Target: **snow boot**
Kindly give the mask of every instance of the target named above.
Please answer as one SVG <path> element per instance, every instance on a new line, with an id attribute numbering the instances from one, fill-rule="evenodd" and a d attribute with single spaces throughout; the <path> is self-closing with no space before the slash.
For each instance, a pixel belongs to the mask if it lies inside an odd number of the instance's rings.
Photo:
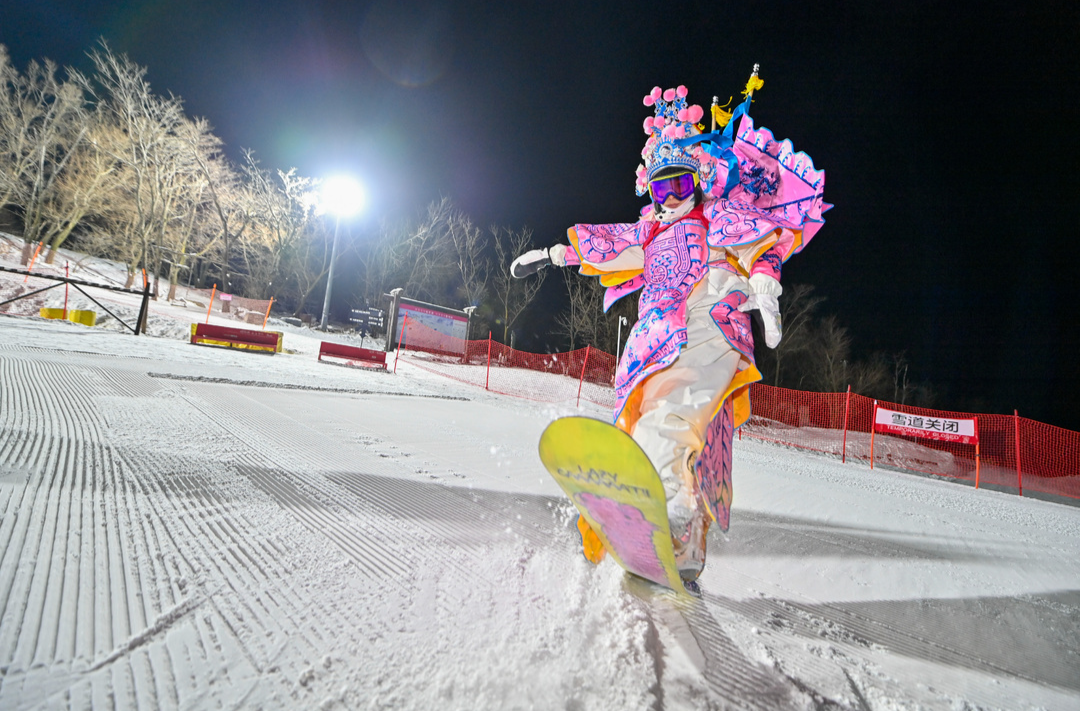
<path id="1" fill-rule="evenodd" d="M 680 576 L 684 581 L 691 582 L 696 580 L 703 570 L 706 558 L 707 534 L 711 521 L 710 517 L 699 497 L 695 497 L 696 506 L 692 508 L 676 504 L 669 509 L 669 519 L 672 535 L 672 541 L 677 568 Z"/>

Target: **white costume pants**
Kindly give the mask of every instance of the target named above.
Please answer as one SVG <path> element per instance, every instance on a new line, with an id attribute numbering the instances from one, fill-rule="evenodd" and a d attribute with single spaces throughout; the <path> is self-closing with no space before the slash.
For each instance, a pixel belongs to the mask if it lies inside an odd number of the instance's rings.
<path id="1" fill-rule="evenodd" d="M 728 343 L 709 313 L 713 306 L 732 291 L 751 292 L 747 279 L 720 269 L 713 269 L 708 276 L 696 285 L 687 302 L 687 341 L 678 358 L 671 366 L 650 376 L 643 383 L 641 414 L 631 435 L 656 467 L 664 486 L 670 512 L 674 505 L 697 509 L 693 464 L 702 448 L 710 419 L 721 403 L 721 399 L 736 373 L 743 356 Z"/>

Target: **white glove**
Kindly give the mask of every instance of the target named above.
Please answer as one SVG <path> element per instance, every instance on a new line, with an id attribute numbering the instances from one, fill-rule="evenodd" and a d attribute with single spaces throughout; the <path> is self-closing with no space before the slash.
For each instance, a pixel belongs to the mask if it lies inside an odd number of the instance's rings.
<path id="1" fill-rule="evenodd" d="M 771 349 L 777 348 L 782 336 L 782 325 L 778 297 L 782 292 L 782 287 L 776 279 L 760 273 L 750 276 L 751 293 L 745 303 L 739 307 L 739 311 L 746 312 L 757 309 L 761 317 L 764 328 L 766 345 Z"/>
<path id="2" fill-rule="evenodd" d="M 566 266 L 565 258 L 567 246 L 559 244 L 547 249 L 531 250 L 521 255 L 512 262 L 510 271 L 513 278 L 521 278 L 535 274 L 542 268 L 553 264 L 560 267 Z"/>

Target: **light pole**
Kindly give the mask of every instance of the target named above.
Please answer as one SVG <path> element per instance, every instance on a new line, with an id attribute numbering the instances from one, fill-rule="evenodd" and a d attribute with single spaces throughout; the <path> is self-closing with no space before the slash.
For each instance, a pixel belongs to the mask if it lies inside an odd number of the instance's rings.
<path id="1" fill-rule="evenodd" d="M 624 316 L 619 316 L 618 323 L 617 346 L 616 358 L 618 360 L 620 356 L 621 344 L 621 334 L 622 326 L 628 324 L 628 319 Z"/>
<path id="2" fill-rule="evenodd" d="M 325 180 L 322 190 L 322 206 L 335 217 L 335 228 L 321 320 L 319 329 L 325 332 L 328 326 L 331 294 L 336 262 L 341 218 L 354 216 L 363 206 L 364 196 L 362 188 L 356 180 L 346 176 L 336 176 Z"/>

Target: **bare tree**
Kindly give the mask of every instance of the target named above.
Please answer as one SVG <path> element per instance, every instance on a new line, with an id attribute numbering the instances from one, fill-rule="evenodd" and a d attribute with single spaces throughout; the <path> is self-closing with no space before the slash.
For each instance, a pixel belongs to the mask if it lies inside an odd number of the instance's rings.
<path id="1" fill-rule="evenodd" d="M 26 132 L 18 101 L 19 87 L 23 79 L 15 66 L 11 64 L 10 56 L 6 47 L 0 43 L 0 159 L 0 210 L 9 203 L 17 185 L 16 176 L 21 174 L 19 158 L 27 153 L 23 144 L 26 139 Z"/>
<path id="2" fill-rule="evenodd" d="M 909 364 L 906 355 L 906 351 L 902 351 L 894 354 L 890 357 L 890 362 L 892 374 L 892 402 L 906 404 L 908 398 L 912 396 L 916 389 L 915 384 L 910 381 L 908 375 Z"/>
<path id="3" fill-rule="evenodd" d="M 890 367 L 882 353 L 874 353 L 868 360 L 857 360 L 848 367 L 849 383 L 853 391 L 869 397 L 880 399 L 887 399 L 890 391 Z"/>
<path id="4" fill-rule="evenodd" d="M 43 224 L 42 239 L 51 245 L 45 260 L 50 264 L 54 262 L 56 253 L 88 216 L 100 215 L 105 209 L 107 196 L 118 189 L 117 182 L 119 164 L 114 157 L 118 145 L 123 139 L 116 127 L 103 120 L 99 111 L 87 112 L 88 131 L 85 138 L 73 152 L 66 170 L 60 174 L 48 199 L 42 207 Z"/>
<path id="5" fill-rule="evenodd" d="M 496 254 L 497 267 L 493 271 L 492 282 L 498 322 L 502 325 L 502 342 L 506 343 L 511 328 L 518 318 L 536 297 L 547 275 L 546 270 L 541 270 L 534 278 L 524 279 L 514 279 L 510 273 L 510 265 L 513 259 L 530 248 L 532 241 L 531 229 L 525 228 L 516 231 L 508 228 L 493 226 L 491 232 Z"/>
<path id="6" fill-rule="evenodd" d="M 293 253 L 296 243 L 303 239 L 310 223 L 315 218 L 316 198 L 314 180 L 298 176 L 295 168 L 285 172 L 279 170 L 276 175 L 261 169 L 252 151 L 245 149 L 242 169 L 246 179 L 239 196 L 252 222 L 252 228 L 237 241 L 248 272 L 256 276 L 257 281 L 266 283 L 271 293 L 281 295 L 286 285 L 282 263 Z"/>
<path id="7" fill-rule="evenodd" d="M 259 297 L 264 287 L 261 283 L 249 284 L 247 280 L 233 274 L 230 267 L 231 257 L 230 243 L 241 239 L 252 222 L 250 203 L 245 202 L 241 176 L 226 159 L 223 153 L 221 140 L 213 134 L 206 119 L 185 120 L 178 127 L 177 132 L 191 161 L 191 195 L 198 199 L 190 205 L 211 215 L 217 228 L 205 230 L 212 236 L 202 240 L 196 256 L 203 256 L 220 243 L 221 247 L 220 257 L 222 288 L 230 292 Z M 195 230 L 188 230 L 176 253 L 182 264 L 186 262 L 190 238 Z M 174 264 L 170 271 L 170 296 L 174 294 L 178 268 Z M 195 224 L 194 213 L 190 224 Z"/>
<path id="8" fill-rule="evenodd" d="M 132 284 L 138 266 L 148 266 L 150 244 L 166 244 L 166 233 L 173 221 L 183 222 L 185 215 L 180 204 L 193 185 L 191 178 L 198 168 L 180 136 L 186 121 L 179 98 L 171 97 L 167 99 L 154 94 L 145 79 L 146 69 L 135 64 L 122 55 L 114 55 L 103 41 L 100 48 L 90 53 L 95 69 L 95 79 L 103 90 L 97 102 L 119 127 L 126 140 L 115 157 L 122 163 L 125 189 L 117 198 L 127 203 L 110 211 L 116 221 L 112 226 L 117 240 L 116 251 L 129 265 L 128 285 Z"/>
<path id="9" fill-rule="evenodd" d="M 447 233 L 455 255 L 465 303 L 474 306 L 480 305 L 484 298 L 490 276 L 490 263 L 485 254 L 488 244 L 487 235 L 473 224 L 470 218 L 457 210 L 452 210 L 447 221 Z"/>
<path id="10" fill-rule="evenodd" d="M 566 309 L 555 317 L 557 332 L 568 337 L 571 351 L 589 343 L 596 347 L 601 347 L 600 341 L 603 334 L 603 325 L 606 320 L 603 310 L 604 287 L 600 283 L 599 279 L 591 278 L 583 278 L 571 270 L 563 270 L 569 300 Z"/>
<path id="11" fill-rule="evenodd" d="M 398 248 L 398 243 L 403 239 L 401 226 L 383 220 L 373 238 L 365 241 L 357 250 L 359 269 L 358 275 L 361 292 L 361 300 L 364 306 L 370 306 L 380 303 L 382 295 L 399 286 L 399 274 L 403 271 L 404 251 Z"/>
<path id="12" fill-rule="evenodd" d="M 424 212 L 415 219 L 399 222 L 382 222 L 375 238 L 367 240 L 358 250 L 362 299 L 367 304 L 375 303 L 384 292 L 400 286 L 408 296 L 449 305 L 461 304 L 477 306 L 484 302 L 490 278 L 490 264 L 486 253 L 489 237 L 474 225 L 469 217 L 455 208 L 447 197 L 429 204 Z"/>
<path id="13" fill-rule="evenodd" d="M 332 254 L 333 227 L 329 227 L 325 219 L 314 219 L 308 223 L 300 239 L 294 242 L 284 257 L 282 264 L 286 285 L 293 287 L 295 301 L 294 316 L 303 313 L 308 300 L 315 290 L 328 275 Z"/>
<path id="14" fill-rule="evenodd" d="M 332 228 L 328 228 L 327 220 L 319 215 L 318 182 L 311 178 L 298 175 L 295 169 L 278 172 L 275 181 L 268 172 L 259 169 L 252 153 L 248 151 L 245 156 L 245 172 L 249 178 L 254 224 L 253 228 L 240 243 L 249 271 L 267 282 L 271 292 L 292 302 L 294 316 L 303 313 L 308 299 L 328 272 L 332 253 Z M 346 240 L 344 244 L 347 252 L 351 243 Z"/>
<path id="15" fill-rule="evenodd" d="M 817 333 L 817 346 L 812 352 L 813 357 L 810 362 L 812 366 L 810 387 L 821 392 L 838 392 L 845 389 L 850 380 L 848 370 L 851 357 L 851 338 L 846 328 L 840 325 L 835 315 L 828 315 L 821 320 Z"/>
<path id="16" fill-rule="evenodd" d="M 81 77 L 74 73 L 72 80 L 62 81 L 58 78 L 56 66 L 48 61 L 42 64 L 31 62 L 25 74 L 20 74 L 10 63 L 6 48 L 0 46 L 0 207 L 9 204 L 17 205 L 22 211 L 24 240 L 39 241 L 48 230 L 45 207 L 54 194 L 57 181 L 80 146 L 88 129 L 85 114 L 85 99 Z"/>
<path id="17" fill-rule="evenodd" d="M 443 198 L 439 201 L 430 203 L 425 214 L 408 229 L 403 241 L 399 243 L 404 270 L 401 283 L 408 295 L 427 298 L 432 301 L 445 300 L 448 285 L 454 277 L 455 268 L 455 257 L 449 227 L 455 211 L 449 198 Z"/>

